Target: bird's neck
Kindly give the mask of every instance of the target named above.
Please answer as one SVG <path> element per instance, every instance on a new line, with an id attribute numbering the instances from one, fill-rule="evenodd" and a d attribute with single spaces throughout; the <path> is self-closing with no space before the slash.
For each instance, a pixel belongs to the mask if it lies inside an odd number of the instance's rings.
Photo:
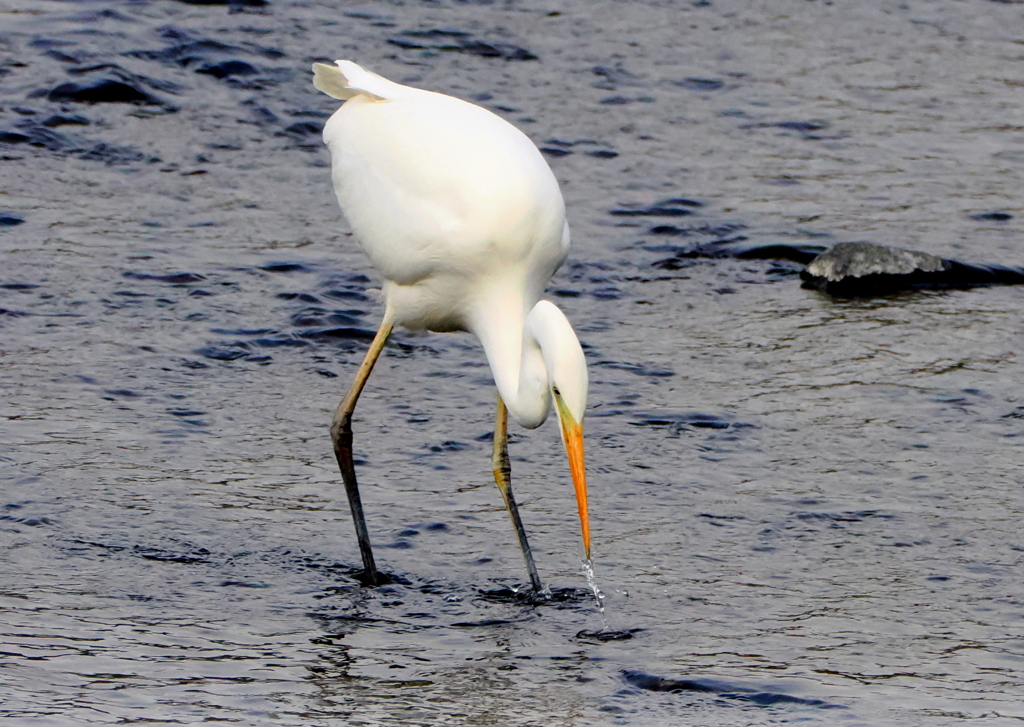
<path id="1" fill-rule="evenodd" d="M 551 402 L 549 378 L 541 346 L 527 322 L 532 302 L 527 299 L 511 285 L 510 289 L 490 289 L 486 300 L 480 302 L 470 319 L 469 327 L 481 342 L 490 365 L 496 386 L 512 418 L 525 428 L 532 429 L 541 425 L 547 418 Z"/>

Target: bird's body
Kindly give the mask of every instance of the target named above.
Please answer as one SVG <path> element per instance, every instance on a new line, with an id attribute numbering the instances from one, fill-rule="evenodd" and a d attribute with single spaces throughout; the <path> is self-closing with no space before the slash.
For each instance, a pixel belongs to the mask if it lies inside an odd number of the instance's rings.
<path id="1" fill-rule="evenodd" d="M 476 297 L 486 296 L 489 283 L 505 280 L 537 301 L 548 279 L 566 257 L 569 242 L 563 202 L 556 181 L 537 148 L 520 131 L 487 110 L 452 97 L 395 84 L 364 72 L 371 88 L 383 98 L 358 93 L 328 120 L 323 135 L 332 153 L 332 174 L 339 203 L 364 251 L 387 282 L 386 295 L 400 325 L 437 331 L 467 330 Z"/>
<path id="2" fill-rule="evenodd" d="M 470 331 L 482 341 L 500 396 L 515 420 L 531 429 L 546 419 L 553 398 L 563 426 L 579 427 L 579 463 L 572 469 L 582 468 L 582 423 L 588 379 L 581 347 L 564 315 L 551 303 L 539 300 L 552 274 L 566 258 L 570 239 L 564 205 L 555 177 L 535 145 L 515 127 L 488 111 L 459 99 L 394 83 L 345 60 L 336 66 L 314 65 L 316 87 L 346 101 L 325 125 L 324 138 L 331 151 L 333 180 L 338 201 L 361 247 L 384 279 L 385 324 L 440 332 Z M 585 499 L 579 502 L 585 519 Z M 589 555 L 589 536 L 584 527 Z"/>

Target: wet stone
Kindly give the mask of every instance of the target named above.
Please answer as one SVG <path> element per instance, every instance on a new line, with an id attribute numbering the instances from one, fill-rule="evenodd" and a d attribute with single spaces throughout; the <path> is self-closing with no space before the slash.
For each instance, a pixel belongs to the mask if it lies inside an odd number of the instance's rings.
<path id="1" fill-rule="evenodd" d="M 1024 268 L 1013 268 L 997 265 L 976 265 L 940 258 L 924 253 L 870 243 L 859 242 L 839 244 L 815 258 L 801 274 L 805 287 L 817 289 L 827 294 L 839 297 L 863 297 L 890 294 L 905 290 L 968 288 L 993 285 L 1024 285 Z"/>
<path id="2" fill-rule="evenodd" d="M 831 282 L 838 281 L 848 277 L 862 277 L 874 274 L 906 275 L 918 271 L 928 272 L 939 271 L 943 269 L 942 259 L 928 254 L 870 243 L 853 242 L 838 244 L 828 251 L 818 256 L 807 265 L 807 274 L 814 278 L 822 278 Z"/>

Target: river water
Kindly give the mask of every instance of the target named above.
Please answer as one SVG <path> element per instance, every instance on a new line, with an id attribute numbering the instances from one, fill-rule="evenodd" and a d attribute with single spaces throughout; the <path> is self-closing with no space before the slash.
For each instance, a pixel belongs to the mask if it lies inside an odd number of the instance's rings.
<path id="1" fill-rule="evenodd" d="M 0 0 L 0 711 L 4 724 L 487 725 L 1018 725 L 1024 717 L 1023 290 L 1009 287 L 836 301 L 800 287 L 794 263 L 684 256 L 695 244 L 742 236 L 751 244 L 823 245 L 866 239 L 980 264 L 1024 264 L 1024 5 L 986 0 L 691 2 L 239 2 L 231 6 L 143 0 L 122 3 Z M 359 555 L 327 428 L 381 315 L 371 291 L 378 283 L 338 213 L 318 129 L 338 103 L 312 89 L 309 63 L 351 58 L 395 80 L 475 100 L 511 120 L 543 147 L 565 194 L 575 247 L 548 292 L 573 322 L 587 350 L 592 381 L 587 438 L 596 581 L 606 595 L 606 625 L 586 589 L 571 483 L 556 426 L 512 431 L 513 480 L 541 574 L 556 596 L 540 606 L 517 596 L 527 577 L 489 468 L 494 391 L 481 349 L 469 335 L 395 335 L 357 408 L 355 441 L 367 520 L 390 586 L 362 588 L 353 577 Z M 703 204 L 671 218 L 626 213 L 679 196 Z"/>

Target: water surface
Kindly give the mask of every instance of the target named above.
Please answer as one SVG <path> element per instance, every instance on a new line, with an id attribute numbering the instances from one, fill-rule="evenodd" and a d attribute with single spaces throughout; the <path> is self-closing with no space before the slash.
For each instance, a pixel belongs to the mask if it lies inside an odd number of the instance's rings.
<path id="1" fill-rule="evenodd" d="M 343 12 L 328 3 L 35 2 L 0 0 L 0 494 L 0 714 L 8 724 L 340 724 L 663 725 L 687 724 L 1012 725 L 1024 719 L 1022 554 L 1021 289 L 998 288 L 838 302 L 801 288 L 792 263 L 684 257 L 692 245 L 743 236 L 752 244 L 869 240 L 977 263 L 1024 264 L 1019 244 L 1024 203 L 1022 6 L 992 2 L 744 3 L 369 3 Z M 375 278 L 338 213 L 318 129 L 337 103 L 311 88 L 309 63 L 350 57 L 396 80 L 476 100 L 517 124 L 544 149 L 565 193 L 575 247 L 548 292 L 574 323 L 588 353 L 592 385 L 587 434 L 595 565 L 611 640 L 586 584 L 568 468 L 556 428 L 513 432 L 513 481 L 542 576 L 559 597 L 539 606 L 515 595 L 527 578 L 489 468 L 494 391 L 481 349 L 469 335 L 395 336 L 360 402 L 355 424 L 362 492 L 378 560 L 395 582 L 367 590 L 352 577 L 360 559 L 326 428 L 379 320 Z M 660 202 L 683 213 L 634 214 Z"/>

